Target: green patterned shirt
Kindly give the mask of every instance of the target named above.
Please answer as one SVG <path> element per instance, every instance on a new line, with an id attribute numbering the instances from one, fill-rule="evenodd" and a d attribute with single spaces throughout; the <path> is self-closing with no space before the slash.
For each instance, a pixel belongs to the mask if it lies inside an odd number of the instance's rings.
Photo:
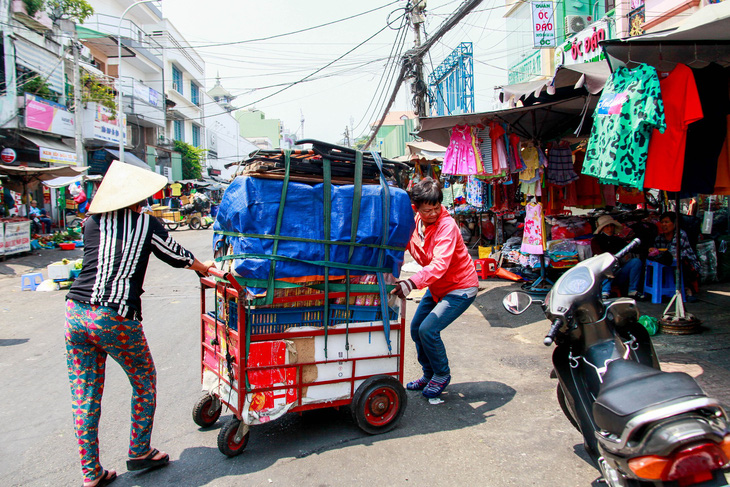
<path id="1" fill-rule="evenodd" d="M 664 111 L 658 76 L 654 68 L 645 64 L 641 64 L 632 70 L 622 66 L 616 69 L 606 83 L 593 115 L 593 126 L 586 153 L 582 174 L 598 177 L 603 184 L 616 184 L 643 189 L 643 185 L 649 142 L 654 127 L 663 133 L 666 127 Z"/>

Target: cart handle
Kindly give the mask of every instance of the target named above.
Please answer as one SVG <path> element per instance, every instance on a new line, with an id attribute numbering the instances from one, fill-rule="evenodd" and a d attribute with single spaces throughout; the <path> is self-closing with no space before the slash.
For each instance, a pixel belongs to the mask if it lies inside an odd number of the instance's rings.
<path id="1" fill-rule="evenodd" d="M 209 275 L 228 281 L 231 285 L 233 287 L 238 291 L 242 291 L 242 287 L 235 278 L 230 272 L 224 272 L 214 267 L 210 267 L 208 270 Z"/>

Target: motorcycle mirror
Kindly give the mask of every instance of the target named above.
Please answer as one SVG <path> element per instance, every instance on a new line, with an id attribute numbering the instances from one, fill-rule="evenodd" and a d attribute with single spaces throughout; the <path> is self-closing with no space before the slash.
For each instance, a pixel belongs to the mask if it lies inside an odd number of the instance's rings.
<path id="1" fill-rule="evenodd" d="M 502 302 L 505 309 L 510 313 L 516 315 L 522 314 L 524 312 L 528 309 L 532 302 L 532 297 L 525 293 L 516 291 L 505 296 Z"/>

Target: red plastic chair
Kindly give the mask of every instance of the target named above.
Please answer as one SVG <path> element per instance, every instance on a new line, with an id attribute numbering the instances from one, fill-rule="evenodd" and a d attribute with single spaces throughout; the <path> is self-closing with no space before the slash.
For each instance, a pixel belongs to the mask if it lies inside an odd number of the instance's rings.
<path id="1" fill-rule="evenodd" d="M 481 259 L 475 259 L 474 262 L 475 268 L 479 277 L 484 280 L 491 276 L 495 275 L 497 271 L 497 264 L 496 260 L 489 258 L 485 258 Z"/>

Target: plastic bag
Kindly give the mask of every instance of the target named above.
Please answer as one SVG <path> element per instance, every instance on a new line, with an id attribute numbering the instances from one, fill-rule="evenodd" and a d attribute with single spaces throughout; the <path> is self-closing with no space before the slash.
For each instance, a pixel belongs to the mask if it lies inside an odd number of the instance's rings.
<path id="1" fill-rule="evenodd" d="M 642 315 L 638 320 L 640 324 L 642 324 L 649 334 L 651 336 L 655 335 L 659 329 L 658 321 L 656 318 L 646 315 Z"/>
<path id="2" fill-rule="evenodd" d="M 715 243 L 713 240 L 709 240 L 698 243 L 696 248 L 700 266 L 699 270 L 702 283 L 715 282 L 718 280 L 717 272 L 718 268 L 717 261 L 717 257 L 715 249 Z"/>
<path id="3" fill-rule="evenodd" d="M 73 197 L 73 201 L 78 204 L 80 204 L 86 202 L 87 198 L 86 193 L 82 190 L 81 189 L 77 195 Z"/>

